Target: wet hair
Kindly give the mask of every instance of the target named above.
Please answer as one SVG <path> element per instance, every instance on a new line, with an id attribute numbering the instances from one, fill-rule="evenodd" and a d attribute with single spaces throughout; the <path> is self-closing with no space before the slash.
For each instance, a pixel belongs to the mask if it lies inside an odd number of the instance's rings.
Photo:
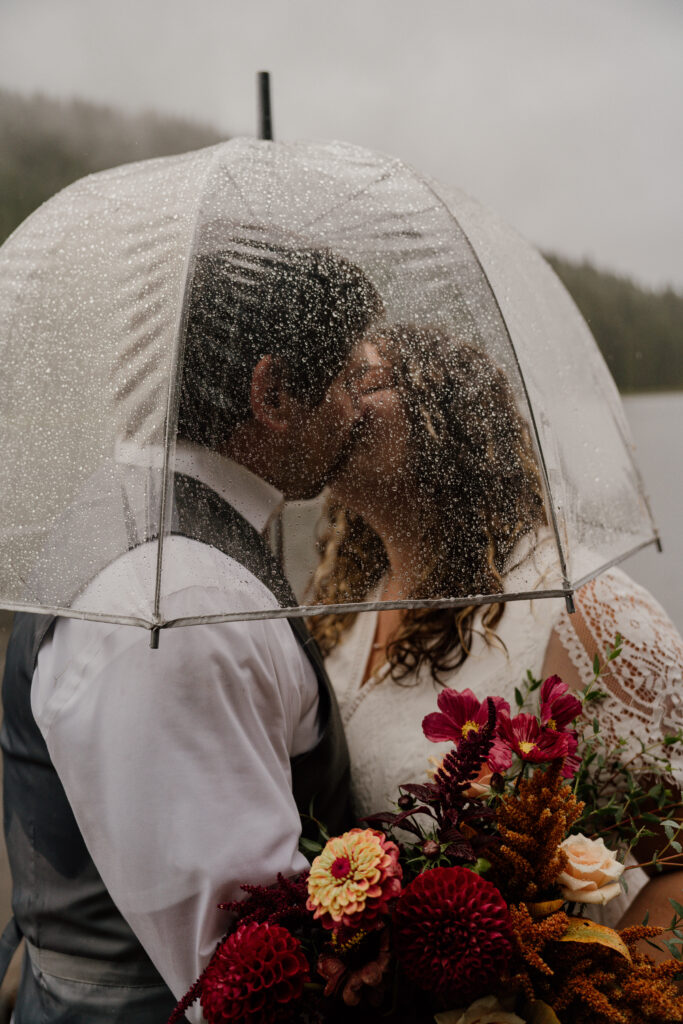
<path id="1" fill-rule="evenodd" d="M 262 357 L 269 354 L 279 361 L 284 386 L 296 397 L 312 407 L 319 404 L 331 383 L 342 369 L 354 344 L 382 313 L 382 303 L 374 286 L 357 266 L 326 249 L 296 249 L 238 239 L 225 249 L 197 257 L 189 296 L 178 420 L 178 436 L 213 449 L 251 414 L 250 392 L 253 369 Z"/>
<path id="2" fill-rule="evenodd" d="M 423 520 L 421 525 L 424 572 L 411 597 L 419 599 L 500 593 L 503 570 L 520 538 L 545 523 L 544 498 L 529 428 L 517 409 L 506 375 L 477 347 L 455 341 L 441 329 L 398 325 L 377 339 L 392 364 L 409 422 L 409 450 L 414 456 L 413 476 Z M 321 540 L 321 560 L 314 579 L 313 603 L 336 604 L 365 600 L 389 568 L 382 541 L 362 517 L 332 502 L 328 502 L 326 527 Z M 455 609 L 418 608 L 405 611 L 400 628 L 386 650 L 393 678 L 400 679 L 427 664 L 434 679 L 462 664 L 469 652 L 478 606 Z M 311 630 L 326 654 L 331 650 L 356 618 L 354 613 L 333 613 L 312 619 Z M 488 641 L 505 610 L 501 601 L 484 606 L 479 623 Z"/>

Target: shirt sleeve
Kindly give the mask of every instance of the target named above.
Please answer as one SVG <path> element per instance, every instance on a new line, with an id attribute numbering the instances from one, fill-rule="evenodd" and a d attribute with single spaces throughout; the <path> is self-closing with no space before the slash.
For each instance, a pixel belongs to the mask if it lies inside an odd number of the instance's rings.
<path id="1" fill-rule="evenodd" d="M 182 627 L 163 631 L 158 650 L 150 650 L 148 633 L 135 627 L 62 619 L 40 653 L 32 690 L 32 708 L 89 850 L 109 892 L 175 996 L 180 997 L 202 970 L 229 922 L 217 903 L 241 897 L 241 883 L 271 883 L 279 872 L 290 875 L 307 867 L 297 848 L 301 825 L 291 789 L 290 755 L 313 745 L 317 737 L 317 682 L 285 619 L 263 620 Z M 182 614 L 184 595 L 177 595 L 175 613 Z"/>

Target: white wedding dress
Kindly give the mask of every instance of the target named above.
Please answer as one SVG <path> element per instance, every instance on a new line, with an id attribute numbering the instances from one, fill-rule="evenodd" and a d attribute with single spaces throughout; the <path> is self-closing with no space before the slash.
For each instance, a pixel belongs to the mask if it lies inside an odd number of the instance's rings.
<path id="1" fill-rule="evenodd" d="M 619 569 L 611 569 L 584 587 L 576 596 L 577 612 L 569 616 L 562 599 L 509 602 L 495 632 L 500 643 L 491 647 L 480 632 L 474 635 L 468 659 L 444 679 L 445 685 L 461 690 L 469 687 L 480 701 L 489 696 L 504 696 L 515 714 L 514 691 L 530 669 L 538 679 L 549 651 L 553 663 L 545 668 L 569 682 L 586 684 L 591 680 L 593 656 L 613 643 L 617 631 L 625 638 L 624 649 L 599 683 L 609 696 L 595 707 L 604 737 L 624 736 L 633 752 L 640 749 L 638 740 L 650 741 L 683 727 L 681 683 L 683 664 L 683 640 L 656 599 Z M 350 751 L 353 800 L 357 816 L 393 809 L 401 783 L 424 781 L 431 766 L 429 757 L 441 758 L 451 745 L 432 743 L 425 738 L 420 727 L 424 716 L 436 710 L 439 688 L 426 668 L 398 682 L 389 678 L 387 664 L 363 684 L 363 676 L 371 652 L 377 621 L 377 612 L 361 613 L 325 662 L 338 698 Z M 634 868 L 628 872 L 628 894 L 613 901 L 600 916 L 607 922 L 615 922 L 647 879 L 643 870 Z M 683 783 L 683 751 L 671 765 L 679 781 Z"/>

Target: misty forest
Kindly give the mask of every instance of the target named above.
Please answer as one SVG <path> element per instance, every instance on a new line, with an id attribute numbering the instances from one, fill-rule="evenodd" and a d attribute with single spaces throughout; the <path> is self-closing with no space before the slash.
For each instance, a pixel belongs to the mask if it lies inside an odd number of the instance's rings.
<path id="1" fill-rule="evenodd" d="M 126 115 L 110 108 L 81 101 L 58 101 L 39 96 L 25 97 L 0 89 L 0 243 L 39 205 L 64 186 L 86 174 L 131 161 L 187 151 L 218 142 L 223 136 L 212 127 L 150 113 L 136 116 Z M 627 278 L 597 268 L 587 261 L 576 263 L 556 254 L 545 254 L 573 297 L 590 326 L 621 392 L 683 389 L 683 295 L 671 289 L 655 290 L 644 288 Z"/>

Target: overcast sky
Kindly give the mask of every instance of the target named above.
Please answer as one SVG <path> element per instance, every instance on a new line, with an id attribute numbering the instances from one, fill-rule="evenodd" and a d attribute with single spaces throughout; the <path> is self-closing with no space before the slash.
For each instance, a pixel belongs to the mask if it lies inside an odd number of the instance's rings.
<path id="1" fill-rule="evenodd" d="M 584 257 L 649 284 L 683 286 L 683 0 L 257 0 L 0 0 L 0 85 L 20 91 L 104 101 L 128 110 L 153 109 L 203 120 L 233 134 L 255 132 L 255 72 L 263 67 L 273 73 L 275 131 L 282 138 L 339 138 L 398 155 L 437 178 L 456 184 L 497 210 L 535 244 L 577 258 Z"/>

